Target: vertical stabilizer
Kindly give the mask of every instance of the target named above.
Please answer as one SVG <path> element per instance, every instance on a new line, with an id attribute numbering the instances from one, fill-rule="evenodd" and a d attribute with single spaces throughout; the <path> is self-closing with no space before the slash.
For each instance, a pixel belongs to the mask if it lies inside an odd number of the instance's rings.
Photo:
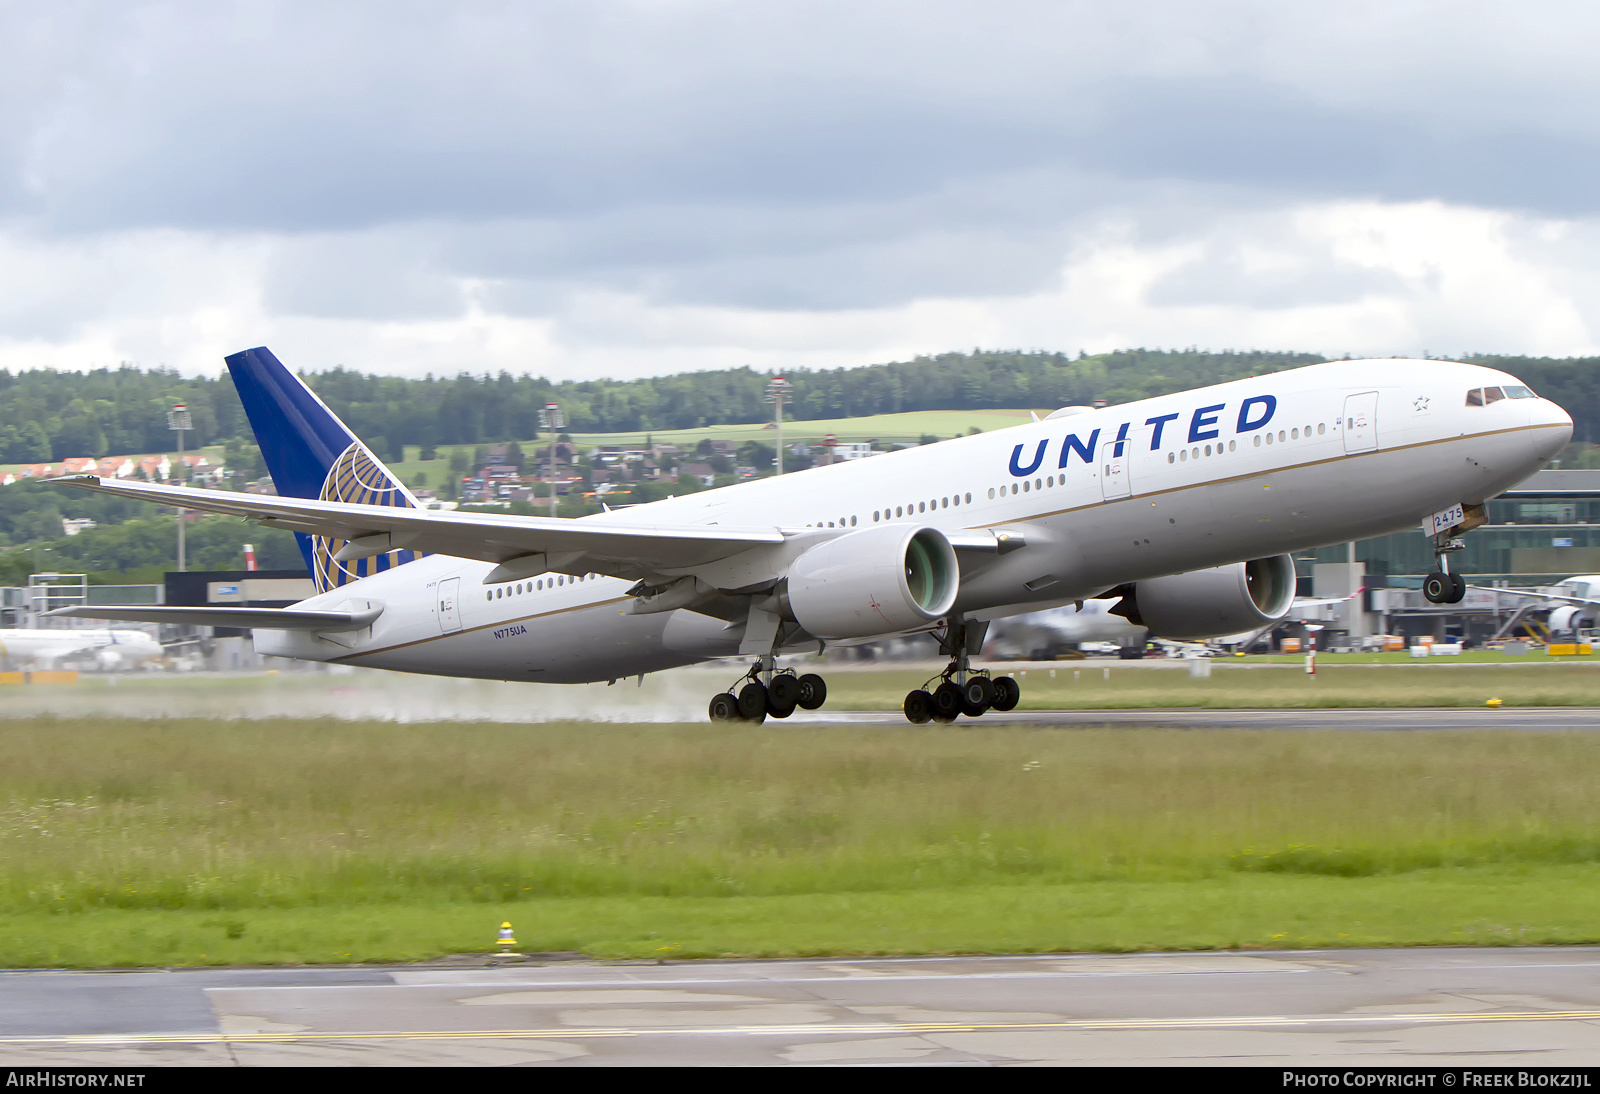
<path id="1" fill-rule="evenodd" d="M 299 378 L 287 370 L 267 348 L 261 346 L 226 357 L 227 365 L 277 491 L 283 496 L 396 507 L 418 507 L 415 497 Z M 346 541 L 295 533 L 319 593 L 422 557 L 417 552 L 401 550 L 343 563 L 333 558 Z"/>

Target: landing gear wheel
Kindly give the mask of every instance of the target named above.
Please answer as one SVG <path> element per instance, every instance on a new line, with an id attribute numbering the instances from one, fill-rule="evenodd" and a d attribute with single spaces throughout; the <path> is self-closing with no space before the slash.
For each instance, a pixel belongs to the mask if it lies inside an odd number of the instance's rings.
<path id="1" fill-rule="evenodd" d="M 1460 574 L 1452 572 L 1447 575 L 1450 579 L 1451 589 L 1447 603 L 1455 604 L 1461 602 L 1466 595 L 1467 587 L 1465 578 Z"/>
<path id="2" fill-rule="evenodd" d="M 797 702 L 800 707 L 807 710 L 814 710 L 822 706 L 826 699 L 827 689 L 825 682 L 821 676 L 814 674 L 805 674 L 798 677 L 800 692 Z"/>
<path id="3" fill-rule="evenodd" d="M 1020 700 L 1020 687 L 1013 677 L 1006 676 L 995 678 L 992 682 L 995 694 L 991 709 L 1003 712 L 1009 711 L 1015 708 Z"/>
<path id="4" fill-rule="evenodd" d="M 1425 599 L 1434 604 L 1449 603 L 1454 589 L 1453 575 L 1436 570 L 1429 573 L 1423 578 L 1422 589 Z"/>
<path id="5" fill-rule="evenodd" d="M 712 698 L 709 707 L 709 715 L 712 722 L 730 722 L 742 719 L 736 697 L 729 693 L 720 693 Z"/>
<path id="6" fill-rule="evenodd" d="M 1144 651 L 1143 647 L 1138 647 L 1124 646 L 1119 648 L 1118 653 L 1119 660 L 1133 660 L 1142 659 L 1144 655 Z"/>
<path id="7" fill-rule="evenodd" d="M 766 687 L 758 681 L 750 681 L 739 691 L 737 700 L 740 716 L 748 721 L 759 723 L 764 721 L 768 712 L 768 692 Z"/>
<path id="8" fill-rule="evenodd" d="M 767 712 L 776 718 L 787 718 L 794 712 L 800 696 L 801 686 L 799 682 L 794 676 L 782 674 L 773 676 L 771 683 L 767 688 Z"/>
<path id="9" fill-rule="evenodd" d="M 933 716 L 932 705 L 932 697 L 926 690 L 915 690 L 907 694 L 903 703 L 903 711 L 908 720 L 914 724 L 925 724 L 932 720 Z"/>
<path id="10" fill-rule="evenodd" d="M 993 705 L 995 694 L 993 683 L 986 677 L 975 676 L 968 679 L 965 684 L 960 686 L 960 702 L 961 712 L 969 717 L 980 717 Z"/>
<path id="11" fill-rule="evenodd" d="M 944 681 L 932 692 L 933 710 L 936 719 L 946 722 L 952 721 L 961 713 L 962 703 L 961 687 L 950 681 Z"/>

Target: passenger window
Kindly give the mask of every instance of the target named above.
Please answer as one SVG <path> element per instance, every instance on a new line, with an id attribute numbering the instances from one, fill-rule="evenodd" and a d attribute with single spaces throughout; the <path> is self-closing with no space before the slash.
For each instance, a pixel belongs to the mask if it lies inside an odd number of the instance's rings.
<path id="1" fill-rule="evenodd" d="M 1466 406 L 1483 406 L 1483 392 L 1481 388 L 1479 389 L 1473 389 L 1468 392 L 1466 398 Z"/>
<path id="2" fill-rule="evenodd" d="M 1324 434 L 1326 428 L 1325 423 L 1319 423 L 1317 427 L 1317 432 L 1319 436 Z"/>
<path id="3" fill-rule="evenodd" d="M 1035 489 L 1042 489 L 1042 480 L 1036 479 L 1034 482 Z"/>
<path id="4" fill-rule="evenodd" d="M 1237 442 L 1233 440 L 1230 440 L 1228 448 L 1230 452 L 1236 451 Z"/>
<path id="5" fill-rule="evenodd" d="M 1260 447 L 1262 442 L 1261 434 L 1257 434 L 1254 438 L 1254 447 Z"/>
<path id="6" fill-rule="evenodd" d="M 1022 482 L 1023 492 L 1028 492 L 1030 488 L 1030 484 L 1026 481 Z"/>
<path id="7" fill-rule="evenodd" d="M 988 496 L 991 501 L 995 498 L 995 492 L 994 488 L 990 488 L 988 492 Z"/>
<path id="8" fill-rule="evenodd" d="M 1188 450 L 1183 450 L 1179 452 L 1179 457 L 1181 461 L 1187 462 L 1188 458 Z"/>
<path id="9" fill-rule="evenodd" d="M 970 504 L 972 499 L 970 492 L 965 495 L 965 502 Z M 992 493 L 991 496 L 992 498 Z"/>
<path id="10" fill-rule="evenodd" d="M 1168 456 L 1169 465 L 1176 461 L 1175 453 L 1169 451 Z"/>
<path id="11" fill-rule="evenodd" d="M 1295 427 L 1291 432 L 1291 439 L 1298 440 L 1300 435 L 1299 427 Z"/>
<path id="12" fill-rule="evenodd" d="M 1498 387 L 1486 387 L 1484 390 L 1484 400 L 1486 405 L 1501 400 L 1504 396 L 1502 390 Z"/>

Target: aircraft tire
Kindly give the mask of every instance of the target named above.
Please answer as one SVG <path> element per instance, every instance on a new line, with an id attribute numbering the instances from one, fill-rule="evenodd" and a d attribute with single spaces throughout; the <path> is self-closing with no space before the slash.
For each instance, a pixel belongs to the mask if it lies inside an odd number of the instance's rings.
<path id="1" fill-rule="evenodd" d="M 903 712 L 909 721 L 914 724 L 925 724 L 932 720 L 932 696 L 924 690 L 914 690 L 907 695 L 903 703 Z"/>
<path id="2" fill-rule="evenodd" d="M 737 702 L 741 717 L 748 721 L 759 723 L 765 720 L 768 712 L 768 689 L 758 681 L 750 681 L 739 691 Z"/>
<path id="3" fill-rule="evenodd" d="M 1454 604 L 1460 603 L 1466 595 L 1467 587 L 1465 576 L 1452 572 L 1448 575 L 1451 587 L 1447 603 Z"/>
<path id="4" fill-rule="evenodd" d="M 802 691 L 801 684 L 795 676 L 784 674 L 776 674 L 768 687 L 768 710 L 774 717 L 785 718 L 792 714 L 798 704 Z"/>
<path id="5" fill-rule="evenodd" d="M 961 712 L 969 717 L 979 717 L 992 707 L 995 693 L 993 685 L 987 677 L 972 677 L 961 688 Z"/>
<path id="6" fill-rule="evenodd" d="M 1119 648 L 1118 653 L 1119 659 L 1126 660 L 1133 660 L 1142 659 L 1144 655 L 1144 651 L 1142 647 L 1134 647 L 1124 646 Z"/>
<path id="7" fill-rule="evenodd" d="M 945 681 L 936 688 L 932 694 L 933 713 L 936 719 L 943 721 L 951 721 L 962 712 L 962 692 L 960 687 L 951 681 Z"/>
<path id="8" fill-rule="evenodd" d="M 1422 585 L 1422 591 L 1425 599 L 1434 604 L 1448 603 L 1453 589 L 1452 575 L 1436 570 L 1425 575 Z"/>
<path id="9" fill-rule="evenodd" d="M 995 694 L 992 705 L 992 709 L 1004 712 L 1014 709 L 1020 700 L 1020 687 L 1013 677 L 1006 676 L 995 678 L 992 682 Z"/>
<path id="10" fill-rule="evenodd" d="M 709 707 L 710 720 L 714 723 L 735 721 L 743 719 L 739 709 L 737 697 L 729 693 L 720 693 L 712 698 Z"/>
<path id="11" fill-rule="evenodd" d="M 797 702 L 802 709 L 811 710 L 817 709 L 823 705 L 827 696 L 827 687 L 823 678 L 816 674 L 804 674 L 799 677 L 800 694 Z"/>

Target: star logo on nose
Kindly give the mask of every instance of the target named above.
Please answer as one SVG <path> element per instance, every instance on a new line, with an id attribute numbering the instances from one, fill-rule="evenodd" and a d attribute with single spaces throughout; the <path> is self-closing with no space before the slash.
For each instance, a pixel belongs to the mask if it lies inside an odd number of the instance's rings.
<path id="1" fill-rule="evenodd" d="M 1418 412 L 1422 412 L 1427 410 L 1429 405 L 1429 397 L 1425 396 L 1420 396 L 1414 400 L 1414 410 Z"/>

